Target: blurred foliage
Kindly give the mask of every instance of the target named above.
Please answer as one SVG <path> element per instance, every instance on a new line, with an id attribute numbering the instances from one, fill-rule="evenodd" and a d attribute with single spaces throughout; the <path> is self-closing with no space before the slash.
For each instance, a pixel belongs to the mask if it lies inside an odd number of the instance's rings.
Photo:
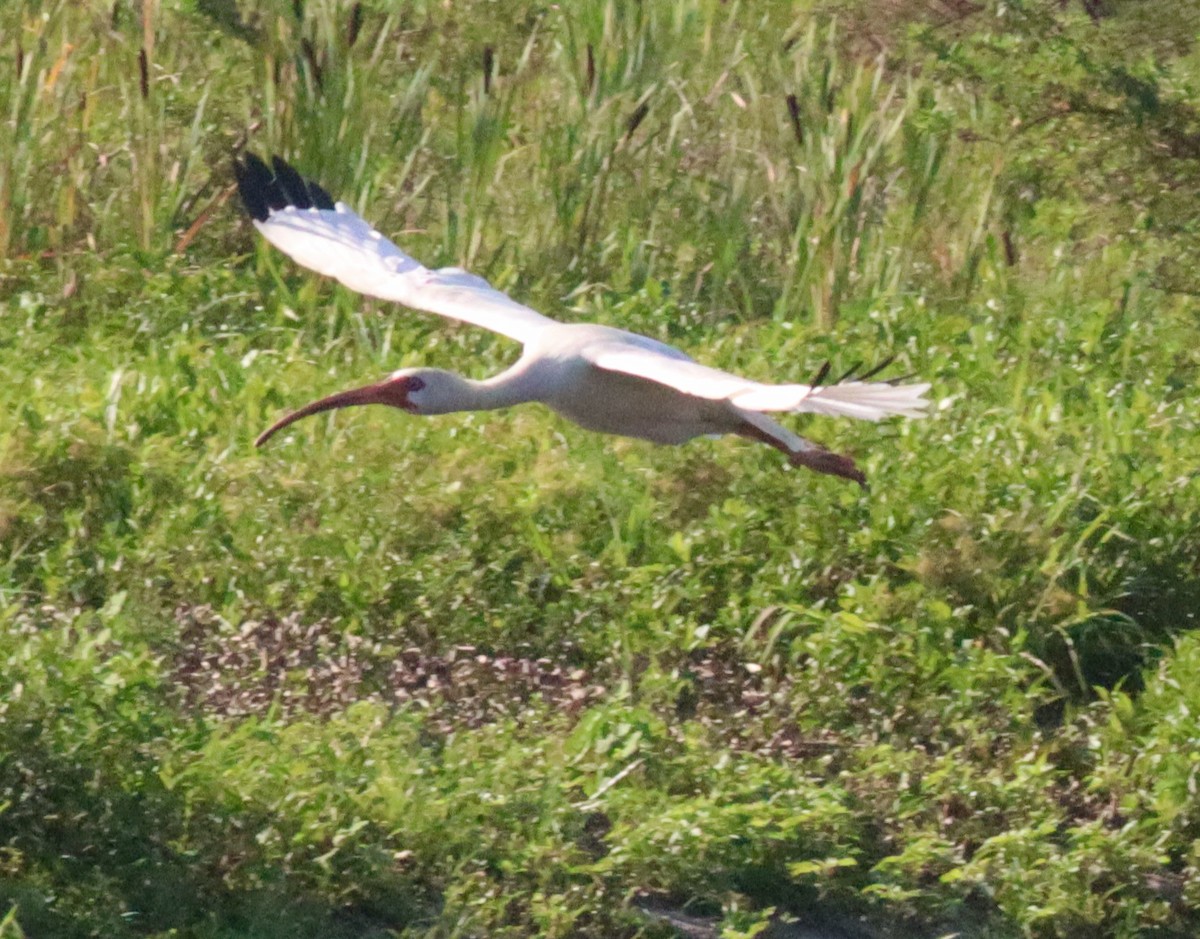
<path id="1" fill-rule="evenodd" d="M 1193 633 L 1200 600 L 1197 269 L 1200 136 L 1196 9 L 1137 0 L 812 0 L 804 5 L 587 1 L 573 4 L 44 0 L 0 7 L 0 113 L 0 687 L 0 936 L 668 936 L 653 908 L 685 910 L 733 936 L 846 910 L 914 935 L 1196 935 L 1200 660 Z M 678 344 L 714 364 L 782 382 L 888 355 L 936 384 L 931 419 L 873 427 L 812 419 L 805 432 L 857 455 L 875 484 L 871 495 L 781 467 L 772 452 L 728 439 L 668 449 L 588 434 L 534 408 L 423 421 L 370 409 L 304 423 L 259 454 L 252 437 L 284 408 L 405 364 L 443 365 L 483 376 L 514 358 L 502 339 L 359 299 L 294 268 L 260 244 L 233 204 L 228 159 L 242 147 L 285 154 L 430 264 L 463 264 L 547 313 L 620 325 Z"/>

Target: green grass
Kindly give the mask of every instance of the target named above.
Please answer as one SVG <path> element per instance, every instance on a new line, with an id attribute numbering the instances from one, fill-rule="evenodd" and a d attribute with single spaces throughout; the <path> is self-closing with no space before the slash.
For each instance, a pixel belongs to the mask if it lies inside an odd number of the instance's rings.
<path id="1" fill-rule="evenodd" d="M 884 26 L 870 4 L 615 3 L 516 6 L 371 2 L 97 4 L 43 1 L 0 11 L 0 34 L 15 53 L 0 73 L 0 832 L 0 936 L 670 936 L 642 907 L 682 908 L 739 937 L 772 920 L 865 915 L 906 935 L 1189 936 L 1198 930 L 1200 809 L 1195 794 L 1200 528 L 1194 197 L 1197 53 L 1140 4 L 1112 2 L 1104 19 L 1030 0 L 942 22 L 935 9 L 901 3 Z M 670 341 L 713 364 L 782 382 L 888 355 L 935 386 L 930 419 L 879 426 L 810 418 L 803 431 L 860 460 L 873 490 L 786 468 L 770 450 L 729 438 L 667 449 L 586 433 L 538 408 L 420 420 L 371 408 L 309 420 L 256 452 L 252 439 L 279 414 L 322 393 L 417 363 L 488 375 L 515 358 L 507 340 L 357 297 L 297 269 L 261 243 L 231 200 L 230 155 L 242 146 L 288 156 L 429 264 L 463 264 L 550 315 L 613 324 Z"/>

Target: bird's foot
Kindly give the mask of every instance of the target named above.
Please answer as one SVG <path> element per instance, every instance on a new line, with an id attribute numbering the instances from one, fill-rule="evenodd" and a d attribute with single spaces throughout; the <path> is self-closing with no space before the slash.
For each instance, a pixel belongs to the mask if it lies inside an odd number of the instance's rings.
<path id="1" fill-rule="evenodd" d="M 842 477 L 856 482 L 866 490 L 868 487 L 865 475 L 855 464 L 850 457 L 820 448 L 814 448 L 790 453 L 789 462 L 794 466 L 802 466 L 821 473 Z"/>

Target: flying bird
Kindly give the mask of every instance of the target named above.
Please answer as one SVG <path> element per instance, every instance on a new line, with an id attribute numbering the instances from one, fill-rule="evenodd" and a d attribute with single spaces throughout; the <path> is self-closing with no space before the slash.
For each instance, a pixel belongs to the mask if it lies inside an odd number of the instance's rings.
<path id="1" fill-rule="evenodd" d="M 799 436 L 767 416 L 765 412 L 806 412 L 874 420 L 895 415 L 918 418 L 927 406 L 928 383 L 900 384 L 869 380 L 879 369 L 827 383 L 828 363 L 809 384 L 764 384 L 697 363 L 678 349 L 648 337 L 603 325 L 557 322 L 521 304 L 461 268 L 428 269 L 383 236 L 344 203 L 334 201 L 326 191 L 276 156 L 270 166 L 249 152 L 234 163 L 240 196 L 255 226 L 270 243 L 297 262 L 360 293 L 482 327 L 523 344 L 524 352 L 512 367 L 482 382 L 434 368 L 404 368 L 377 382 L 321 398 L 281 418 L 256 439 L 257 446 L 300 418 L 330 409 L 381 403 L 418 415 L 498 409 L 536 400 L 586 429 L 668 444 L 680 444 L 697 436 L 732 434 L 764 443 L 784 453 L 792 465 L 865 483 L 865 476 L 850 459 Z"/>

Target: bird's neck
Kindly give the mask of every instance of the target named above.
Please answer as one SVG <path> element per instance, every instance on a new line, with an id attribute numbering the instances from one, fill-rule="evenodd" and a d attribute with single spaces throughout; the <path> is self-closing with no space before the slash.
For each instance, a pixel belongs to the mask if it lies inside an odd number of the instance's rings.
<path id="1" fill-rule="evenodd" d="M 450 372 L 438 371 L 436 383 L 430 382 L 426 389 L 436 389 L 421 406 L 421 413 L 431 415 L 467 411 L 493 410 L 527 402 L 535 399 L 535 391 L 524 368 L 513 367 L 489 379 L 477 381 Z"/>

